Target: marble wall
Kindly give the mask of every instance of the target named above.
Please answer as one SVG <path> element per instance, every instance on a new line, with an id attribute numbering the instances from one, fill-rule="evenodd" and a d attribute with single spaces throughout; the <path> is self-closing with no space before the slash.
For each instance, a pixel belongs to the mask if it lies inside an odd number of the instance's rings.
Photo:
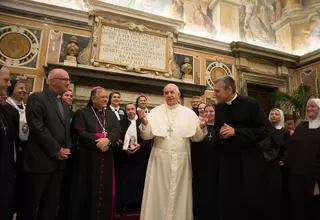
<path id="1" fill-rule="evenodd" d="M 38 91 L 42 89 L 45 82 L 45 72 L 43 67 L 45 66 L 47 62 L 58 62 L 63 59 L 64 54 L 59 52 L 69 39 L 71 35 L 79 36 L 81 52 L 87 47 L 91 32 L 87 30 L 71 27 L 58 25 L 30 19 L 23 19 L 20 17 L 5 15 L 0 14 L 0 62 L 6 63 L 12 73 L 14 73 L 12 77 L 24 77 L 30 80 L 32 79 L 32 86 L 28 88 L 28 92 Z"/>

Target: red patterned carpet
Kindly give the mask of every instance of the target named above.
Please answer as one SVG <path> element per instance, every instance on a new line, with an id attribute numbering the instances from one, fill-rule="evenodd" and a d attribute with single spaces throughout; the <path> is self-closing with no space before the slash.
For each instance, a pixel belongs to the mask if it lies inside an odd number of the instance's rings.
<path id="1" fill-rule="evenodd" d="M 126 216 L 116 215 L 116 220 L 139 220 L 140 216 L 139 213 L 135 212 L 137 213 L 128 213 Z"/>

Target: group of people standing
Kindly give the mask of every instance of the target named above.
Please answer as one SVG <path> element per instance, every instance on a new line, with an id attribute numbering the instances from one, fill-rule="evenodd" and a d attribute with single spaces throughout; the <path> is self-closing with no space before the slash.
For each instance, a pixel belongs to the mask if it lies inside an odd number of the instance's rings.
<path id="1" fill-rule="evenodd" d="M 307 120 L 298 125 L 294 132 L 284 129 L 284 113 L 279 109 L 272 109 L 268 118 L 255 99 L 238 95 L 236 91 L 235 81 L 229 76 L 219 77 L 214 84 L 214 90 L 218 103 L 214 105 L 201 104 L 199 99 L 195 98 L 191 101 L 193 110 L 179 104 L 180 94 L 179 88 L 173 84 L 169 84 L 163 88 L 164 104 L 156 107 L 149 111 L 147 107 L 147 97 L 139 96 L 136 103 L 126 104 L 124 109 L 120 108 L 121 96 L 117 91 L 108 95 L 104 87 L 98 86 L 92 88 L 88 105 L 74 112 L 71 110 L 72 100 L 72 91 L 68 90 L 70 79 L 68 73 L 62 69 L 51 70 L 48 76 L 49 88 L 45 91 L 33 93 L 25 105 L 23 101 L 26 94 L 25 84 L 21 81 L 10 81 L 10 73 L 6 67 L 0 66 L 0 219 L 11 220 L 14 212 L 17 212 L 17 220 L 52 220 L 56 219 L 67 220 L 115 219 L 116 207 L 124 216 L 129 209 L 141 209 L 140 220 L 229 220 L 233 219 L 248 220 L 264 219 L 269 220 L 285 219 L 300 220 L 314 220 L 319 218 L 320 142 L 320 99 L 310 99 L 306 105 Z"/>
<path id="2" fill-rule="evenodd" d="M 284 116 L 282 109 L 275 108 L 270 111 L 267 118 L 255 101 L 248 97 L 241 97 L 236 94 L 230 95 L 234 89 L 233 80 L 227 76 L 215 81 L 215 93 L 219 103 L 214 107 L 201 102 L 199 97 L 194 97 L 191 102 L 193 109 L 201 118 L 207 115 L 213 116 L 213 134 L 208 134 L 203 141 L 192 145 L 191 152 L 193 171 L 193 201 L 194 219 L 268 219 L 272 220 L 281 219 L 300 220 L 304 219 L 311 220 L 320 219 L 319 177 L 320 173 L 320 99 L 312 98 L 306 104 L 306 120 L 296 126 L 295 131 L 293 118 Z M 225 138 L 222 130 L 228 124 L 232 124 L 234 136 Z"/>

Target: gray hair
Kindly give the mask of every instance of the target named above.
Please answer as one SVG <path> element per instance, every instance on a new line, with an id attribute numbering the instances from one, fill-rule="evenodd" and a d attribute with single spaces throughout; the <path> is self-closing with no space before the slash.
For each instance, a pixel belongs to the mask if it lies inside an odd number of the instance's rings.
<path id="1" fill-rule="evenodd" d="M 196 99 L 201 99 L 200 96 L 193 96 L 191 99 L 191 100 Z"/>
<path id="2" fill-rule="evenodd" d="M 229 87 L 230 88 L 232 89 L 232 93 L 235 93 L 236 92 L 236 88 L 235 81 L 231 76 L 220 76 L 222 77 L 218 77 L 214 82 L 214 84 L 221 82 L 222 82 L 223 86 L 223 87 L 226 91 Z"/>
<path id="3" fill-rule="evenodd" d="M 165 88 L 170 86 L 175 87 L 176 90 L 179 94 L 180 92 L 178 86 L 174 84 L 170 83 L 168 84 L 164 87 L 163 91 L 163 93 Z"/>

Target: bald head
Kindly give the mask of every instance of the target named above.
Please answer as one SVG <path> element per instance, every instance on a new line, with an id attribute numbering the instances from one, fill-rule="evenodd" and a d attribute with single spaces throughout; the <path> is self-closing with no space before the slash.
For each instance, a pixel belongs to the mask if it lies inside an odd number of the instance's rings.
<path id="1" fill-rule="evenodd" d="M 61 95 L 65 92 L 68 91 L 68 88 L 70 84 L 70 80 L 68 72 L 63 69 L 52 69 L 49 73 L 47 82 L 52 90 L 58 94 Z"/>
<path id="2" fill-rule="evenodd" d="M 9 68 L 7 68 L 3 66 L 2 67 L 0 70 L 0 96 L 6 96 L 7 94 L 7 89 L 11 86 L 10 79 L 10 73 L 8 69 Z"/>

